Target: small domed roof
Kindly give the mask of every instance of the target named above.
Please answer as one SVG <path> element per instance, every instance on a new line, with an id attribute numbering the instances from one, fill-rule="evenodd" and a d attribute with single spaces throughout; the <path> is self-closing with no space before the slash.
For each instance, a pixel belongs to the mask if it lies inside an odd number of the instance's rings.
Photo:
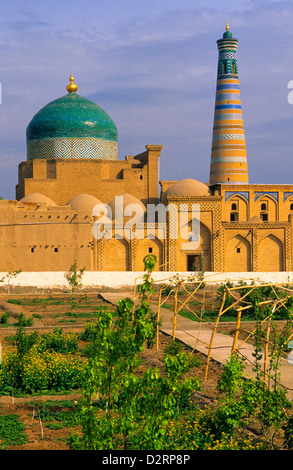
<path id="1" fill-rule="evenodd" d="M 20 199 L 20 202 L 29 202 L 39 204 L 44 203 L 48 206 L 56 206 L 56 204 L 53 200 L 46 196 L 42 194 L 38 193 L 32 193 L 28 195 L 23 197 L 24 198 Z"/>
<path id="2" fill-rule="evenodd" d="M 181 196 L 189 197 L 204 196 L 210 196 L 211 194 L 209 187 L 205 184 L 204 184 L 199 181 L 192 179 L 184 179 L 184 180 L 176 182 L 165 191 L 162 197 L 162 202 L 167 204 L 167 196 L 172 195 L 180 197 Z"/>
<path id="3" fill-rule="evenodd" d="M 93 207 L 98 204 L 102 204 L 100 200 L 97 198 L 91 195 L 84 193 L 82 193 L 78 195 L 73 197 L 67 204 L 70 205 L 71 209 L 74 210 L 81 210 L 92 211 Z"/>
<path id="4" fill-rule="evenodd" d="M 223 35 L 223 39 L 232 38 L 232 33 L 229 31 L 225 31 Z"/>
<path id="5" fill-rule="evenodd" d="M 122 203 L 123 211 L 123 215 L 125 207 L 131 204 L 136 204 L 142 207 L 144 213 L 145 211 L 146 213 L 146 208 L 144 204 L 137 198 L 134 196 L 130 194 L 125 193 L 125 194 L 118 196 L 117 196 L 108 204 L 112 212 L 112 217 L 114 220 L 115 216 L 115 202 L 117 199 L 115 198 L 123 197 L 123 205 Z M 131 216 L 131 215 L 132 214 L 128 215 Z"/>

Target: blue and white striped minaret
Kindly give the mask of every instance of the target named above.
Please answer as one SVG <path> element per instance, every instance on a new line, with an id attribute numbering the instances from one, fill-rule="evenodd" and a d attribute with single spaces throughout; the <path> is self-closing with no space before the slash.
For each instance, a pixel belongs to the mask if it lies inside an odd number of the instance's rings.
<path id="1" fill-rule="evenodd" d="M 245 136 L 242 116 L 237 59 L 237 52 L 238 40 L 233 38 L 227 23 L 225 32 L 222 39 L 218 39 L 217 43 L 219 52 L 217 82 L 215 105 L 212 147 L 209 185 L 222 184 L 248 184 L 248 172 Z"/>

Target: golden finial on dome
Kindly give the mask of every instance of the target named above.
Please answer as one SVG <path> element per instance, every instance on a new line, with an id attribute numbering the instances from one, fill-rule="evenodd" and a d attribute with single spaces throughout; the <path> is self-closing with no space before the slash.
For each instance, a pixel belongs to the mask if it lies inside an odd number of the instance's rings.
<path id="1" fill-rule="evenodd" d="M 72 82 L 74 82 L 74 78 L 72 74 L 72 72 L 69 79 L 70 83 L 67 85 L 66 90 L 70 93 L 75 93 L 77 91 L 78 87 L 77 85 Z"/>
<path id="2" fill-rule="evenodd" d="M 229 27 L 228 20 L 226 22 L 226 30 L 229 31 Z"/>

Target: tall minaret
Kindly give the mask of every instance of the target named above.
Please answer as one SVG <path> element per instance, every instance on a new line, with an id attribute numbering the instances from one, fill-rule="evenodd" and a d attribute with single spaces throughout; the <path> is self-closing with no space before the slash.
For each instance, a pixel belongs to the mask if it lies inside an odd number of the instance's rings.
<path id="1" fill-rule="evenodd" d="M 237 50 L 238 40 L 233 38 L 227 21 L 226 29 L 222 38 L 217 41 L 219 53 L 216 95 L 215 106 L 211 160 L 209 185 L 222 184 L 248 184 L 248 173 L 246 151 L 246 147 L 241 105 L 237 60 Z"/>

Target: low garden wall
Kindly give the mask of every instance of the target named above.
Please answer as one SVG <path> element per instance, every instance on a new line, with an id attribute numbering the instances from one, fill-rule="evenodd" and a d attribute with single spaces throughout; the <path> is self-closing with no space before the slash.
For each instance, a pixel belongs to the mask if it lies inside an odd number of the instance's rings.
<path id="1" fill-rule="evenodd" d="M 7 273 L 0 273 L 0 279 L 2 279 L 0 286 L 1 291 L 9 289 L 22 288 L 47 289 L 68 289 L 69 285 L 64 275 L 64 272 L 22 272 L 10 279 Z M 141 283 L 145 273 L 141 272 L 92 272 L 88 271 L 83 273 L 82 280 L 82 285 L 83 289 L 98 288 L 99 290 L 104 289 L 113 289 L 130 288 Z M 293 272 L 227 272 L 223 273 L 211 272 L 204 273 L 204 281 L 209 284 L 219 284 L 229 281 L 237 283 L 242 280 L 248 283 L 253 282 L 284 283 L 289 283 L 293 282 Z M 191 278 L 197 279 L 197 273 L 185 272 L 153 272 L 152 277 L 156 283 L 169 283 L 176 276 L 186 279 Z"/>

